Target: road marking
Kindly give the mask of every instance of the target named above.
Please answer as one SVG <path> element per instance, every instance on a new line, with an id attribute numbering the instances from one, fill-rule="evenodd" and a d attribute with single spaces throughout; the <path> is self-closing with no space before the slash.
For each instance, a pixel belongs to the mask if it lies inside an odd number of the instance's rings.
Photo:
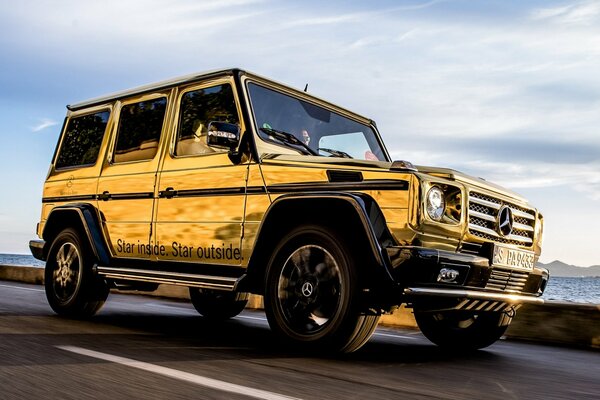
<path id="1" fill-rule="evenodd" d="M 268 321 L 266 320 L 268 319 L 259 317 L 255 317 L 239 315 L 235 318 L 239 318 L 253 320 Z"/>
<path id="2" fill-rule="evenodd" d="M 242 395 L 259 399 L 272 400 L 299 400 L 299 399 L 275 393 L 226 382 L 189 373 L 182 371 L 118 356 L 108 354 L 73 346 L 56 346 L 57 348 L 74 353 L 119 364 L 180 380 L 192 383 L 206 387 L 223 391 Z"/>
<path id="3" fill-rule="evenodd" d="M 409 339 L 417 340 L 418 338 L 416 337 L 400 335 L 387 334 L 385 333 L 375 332 L 373 335 L 377 336 L 388 337 L 396 338 Z"/>
<path id="4" fill-rule="evenodd" d="M 0 287 L 3 287 L 16 289 L 32 291 L 38 291 L 42 292 L 45 290 L 43 289 L 39 289 L 31 288 L 16 286 L 8 285 L 4 285 L 0 284 Z"/>

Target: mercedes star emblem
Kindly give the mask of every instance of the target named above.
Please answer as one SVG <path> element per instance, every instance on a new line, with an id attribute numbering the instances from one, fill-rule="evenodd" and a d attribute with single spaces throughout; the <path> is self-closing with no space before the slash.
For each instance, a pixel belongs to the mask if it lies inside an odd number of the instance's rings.
<path id="1" fill-rule="evenodd" d="M 503 206 L 500 210 L 498 214 L 498 230 L 501 235 L 506 236 L 511 234 L 514 222 L 513 211 L 507 206 Z"/>

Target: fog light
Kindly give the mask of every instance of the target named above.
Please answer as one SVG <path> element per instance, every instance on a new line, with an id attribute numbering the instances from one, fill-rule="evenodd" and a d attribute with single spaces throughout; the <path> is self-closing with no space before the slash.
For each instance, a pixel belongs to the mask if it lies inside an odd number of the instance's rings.
<path id="1" fill-rule="evenodd" d="M 437 280 L 438 282 L 451 283 L 456 283 L 456 280 L 459 276 L 459 271 L 452 269 L 446 268 L 442 268 L 444 269 L 441 269 L 438 275 Z"/>

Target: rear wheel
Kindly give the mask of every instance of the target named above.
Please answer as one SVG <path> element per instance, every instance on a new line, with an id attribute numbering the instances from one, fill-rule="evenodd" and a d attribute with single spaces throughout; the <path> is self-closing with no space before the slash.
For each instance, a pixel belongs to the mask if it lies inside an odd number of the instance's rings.
<path id="1" fill-rule="evenodd" d="M 265 309 L 270 326 L 278 334 L 297 344 L 303 344 L 310 347 L 350 353 L 358 349 L 367 342 L 377 325 L 379 315 L 367 315 L 361 312 L 359 301 L 359 286 L 353 251 L 337 232 L 318 226 L 306 225 L 295 229 L 285 236 L 276 247 L 268 266 L 265 296 Z"/>
<path id="2" fill-rule="evenodd" d="M 190 287 L 189 290 L 191 301 L 197 311 L 204 317 L 215 320 L 225 320 L 236 316 L 243 311 L 247 303 L 249 295 L 245 293 L 218 291 Z"/>
<path id="3" fill-rule="evenodd" d="M 514 311 L 508 312 L 492 313 L 469 314 L 461 312 L 437 312 L 415 311 L 415 318 L 418 325 L 423 334 L 431 341 L 437 345 L 444 348 L 454 350 L 475 350 L 487 347 L 494 343 L 503 335 L 510 324 L 514 315 Z"/>
<path id="4" fill-rule="evenodd" d="M 102 307 L 109 293 L 109 288 L 105 281 L 94 274 L 93 269 L 93 255 L 88 243 L 81 238 L 77 230 L 68 228 L 58 234 L 52 243 L 45 269 L 45 286 L 46 296 L 51 307 L 57 314 L 78 318 L 87 317 L 93 315 Z"/>

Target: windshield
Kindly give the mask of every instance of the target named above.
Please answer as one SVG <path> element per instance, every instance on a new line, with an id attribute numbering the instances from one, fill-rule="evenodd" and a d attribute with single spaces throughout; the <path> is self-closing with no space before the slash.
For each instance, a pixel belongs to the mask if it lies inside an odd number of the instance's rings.
<path id="1" fill-rule="evenodd" d="M 293 149 L 303 154 L 312 154 L 330 157 L 340 157 L 374 161 L 386 161 L 386 155 L 380 144 L 374 131 L 370 126 L 363 124 L 334 112 L 299 99 L 249 82 L 248 88 L 258 134 L 264 140 Z M 298 141 L 293 139 L 292 134 Z"/>

